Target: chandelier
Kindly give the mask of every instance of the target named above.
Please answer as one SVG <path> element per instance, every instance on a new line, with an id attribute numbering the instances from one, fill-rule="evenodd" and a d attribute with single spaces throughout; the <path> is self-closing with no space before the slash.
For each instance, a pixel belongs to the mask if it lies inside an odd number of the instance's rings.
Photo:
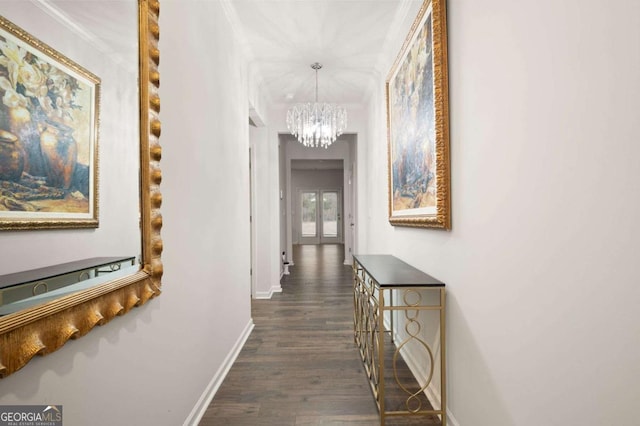
<path id="1" fill-rule="evenodd" d="M 347 114 L 345 108 L 337 105 L 325 103 L 318 103 L 318 70 L 322 68 L 321 64 L 316 62 L 310 66 L 316 73 L 316 80 L 315 103 L 310 103 L 298 104 L 292 107 L 287 113 L 287 126 L 292 135 L 296 136 L 299 142 L 308 147 L 322 147 L 326 148 L 334 142 L 338 136 L 342 134 L 346 127 L 347 123 Z"/>

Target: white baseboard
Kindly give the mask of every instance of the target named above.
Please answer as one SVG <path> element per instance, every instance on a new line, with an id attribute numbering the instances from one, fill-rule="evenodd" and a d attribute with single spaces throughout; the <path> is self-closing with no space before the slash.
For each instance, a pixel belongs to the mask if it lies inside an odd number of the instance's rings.
<path id="1" fill-rule="evenodd" d="M 452 426 L 460 426 L 460 423 L 458 422 L 448 408 L 447 413 L 447 420 L 449 425 Z"/>
<path id="2" fill-rule="evenodd" d="M 236 359 L 254 327 L 253 319 L 251 319 L 239 337 L 234 346 L 223 362 L 222 364 L 209 383 L 189 415 L 182 426 L 197 426 L 207 409 Z"/>
<path id="3" fill-rule="evenodd" d="M 426 375 L 420 365 L 412 354 L 407 350 L 401 350 L 400 354 L 403 359 L 413 374 L 418 380 L 420 386 L 424 386 L 424 378 Z M 439 407 L 441 404 L 441 395 L 432 383 L 425 389 L 425 393 L 429 401 L 435 402 Z M 447 416 L 447 424 L 451 426 L 460 426 L 459 422 L 455 418 L 447 406 L 446 414 Z"/>
<path id="4" fill-rule="evenodd" d="M 265 292 L 256 292 L 255 299 L 271 299 L 274 293 L 281 293 L 283 288 L 279 285 L 270 288 L 269 291 Z"/>
<path id="5" fill-rule="evenodd" d="M 403 348 L 400 352 L 401 356 L 414 376 L 418 381 L 420 386 L 424 386 L 424 377 L 427 376 L 411 352 Z M 437 389 L 436 390 L 432 383 L 425 389 L 425 393 L 430 402 L 436 402 L 436 405 L 441 405 L 441 396 Z M 447 424 L 450 426 L 461 426 L 455 418 L 448 406 L 446 411 L 447 419 Z M 391 330 L 391 325 L 389 317 L 384 317 L 384 326 L 386 330 Z M 397 348 L 397 341 L 394 341 L 394 344 Z M 397 322 L 395 324 L 397 327 Z"/>

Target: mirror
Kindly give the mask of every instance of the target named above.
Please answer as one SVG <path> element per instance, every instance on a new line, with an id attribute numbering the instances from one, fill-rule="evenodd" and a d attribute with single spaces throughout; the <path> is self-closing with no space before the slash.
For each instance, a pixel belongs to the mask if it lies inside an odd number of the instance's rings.
<path id="1" fill-rule="evenodd" d="M 162 225 L 159 160 L 161 156 L 158 88 L 159 84 L 158 18 L 159 4 L 157 0 L 133 0 L 126 2 L 114 2 L 106 0 L 40 0 L 27 3 L 21 0 L 3 3 L 2 15 L 28 33 L 84 66 L 102 78 L 101 87 L 99 149 L 99 195 L 100 227 L 96 229 L 82 229 L 3 231 L 0 236 L 6 242 L 21 242 L 24 246 L 17 258 L 24 265 L 13 271 L 40 268 L 57 262 L 50 261 L 68 256 L 89 257 L 82 253 L 131 256 L 138 259 L 136 266 L 121 274 L 108 274 L 101 282 L 84 289 L 76 289 L 51 300 L 43 299 L 39 303 L 0 317 L 0 377 L 5 377 L 23 367 L 36 355 L 45 355 L 58 349 L 69 340 L 83 336 L 97 325 L 101 325 L 160 294 L 162 240 L 159 233 Z M 54 26 L 64 22 L 64 30 L 80 36 L 48 41 L 46 27 L 40 22 L 33 28 L 29 28 L 30 15 L 24 16 L 27 7 L 37 7 Z M 125 21 L 117 7 L 128 7 L 131 11 L 130 28 L 116 28 Z M 119 151 L 118 144 L 128 140 L 136 145 Z M 133 178 L 122 182 L 116 179 L 133 171 Z M 119 84 L 125 75 L 129 77 L 128 86 Z M 98 46 L 97 53 L 95 48 L 82 50 L 83 45 Z M 125 206 L 124 212 L 113 212 L 117 206 Z M 128 32 L 138 39 L 132 41 L 125 37 Z M 95 66 L 97 70 L 83 64 L 85 60 Z M 99 60 L 112 62 L 100 67 Z M 78 39 L 91 40 L 85 45 Z M 58 36 L 65 31 L 54 31 Z"/>

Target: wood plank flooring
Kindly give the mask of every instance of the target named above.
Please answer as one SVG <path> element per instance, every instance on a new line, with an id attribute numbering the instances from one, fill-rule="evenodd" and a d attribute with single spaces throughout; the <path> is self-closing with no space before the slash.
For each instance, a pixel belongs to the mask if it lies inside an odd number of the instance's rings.
<path id="1" fill-rule="evenodd" d="M 229 426 L 289 426 L 334 425 L 371 426 L 379 424 L 379 416 L 359 353 L 353 341 L 353 307 L 351 266 L 344 266 L 344 245 L 294 245 L 294 266 L 289 267 L 291 274 L 282 279 L 282 294 L 275 294 L 271 300 L 253 300 L 252 311 L 255 328 L 200 422 L 200 426 L 224 425 Z M 423 419 L 387 420 L 388 425 L 439 424 L 436 419 Z"/>

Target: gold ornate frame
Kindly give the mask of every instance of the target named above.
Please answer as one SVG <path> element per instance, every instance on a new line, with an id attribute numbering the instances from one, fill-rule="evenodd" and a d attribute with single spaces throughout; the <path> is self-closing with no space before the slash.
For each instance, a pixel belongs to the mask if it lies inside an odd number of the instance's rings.
<path id="1" fill-rule="evenodd" d="M 421 227 L 447 229 L 451 228 L 450 186 L 449 123 L 448 90 L 447 40 L 445 0 L 425 0 L 420 9 L 387 78 L 385 87 L 386 93 L 387 117 L 389 221 L 393 226 Z M 426 209 L 410 207 L 402 209 L 394 209 L 394 175 L 393 164 L 396 154 L 393 149 L 395 132 L 393 119 L 391 111 L 392 94 L 389 89 L 405 62 L 409 52 L 415 53 L 418 49 L 413 40 L 428 22 L 429 15 L 432 31 L 433 85 L 433 98 L 435 141 L 434 157 L 435 169 L 435 194 L 429 194 L 427 190 L 415 197 L 414 201 L 423 196 L 427 197 L 432 196 L 435 201 L 435 208 Z M 414 129 L 418 128 L 420 120 L 426 120 L 426 117 L 418 117 L 409 125 Z M 418 82 L 410 81 L 414 86 L 418 86 Z"/>
<path id="2" fill-rule="evenodd" d="M 141 167 L 140 174 L 142 269 L 135 274 L 106 283 L 99 286 L 0 318 L 0 378 L 6 377 L 23 367 L 36 355 L 45 355 L 57 350 L 70 339 L 75 339 L 88 333 L 97 325 L 103 325 L 118 315 L 122 315 L 160 294 L 163 270 L 161 259 L 163 246 L 160 234 L 162 219 L 160 212 L 162 197 L 159 187 L 162 178 L 159 163 L 161 156 L 159 141 L 161 127 L 159 119 L 160 101 L 158 94 L 159 84 L 158 66 L 159 62 L 158 40 L 159 36 L 159 0 L 138 0 L 139 19 L 140 156 Z"/>

